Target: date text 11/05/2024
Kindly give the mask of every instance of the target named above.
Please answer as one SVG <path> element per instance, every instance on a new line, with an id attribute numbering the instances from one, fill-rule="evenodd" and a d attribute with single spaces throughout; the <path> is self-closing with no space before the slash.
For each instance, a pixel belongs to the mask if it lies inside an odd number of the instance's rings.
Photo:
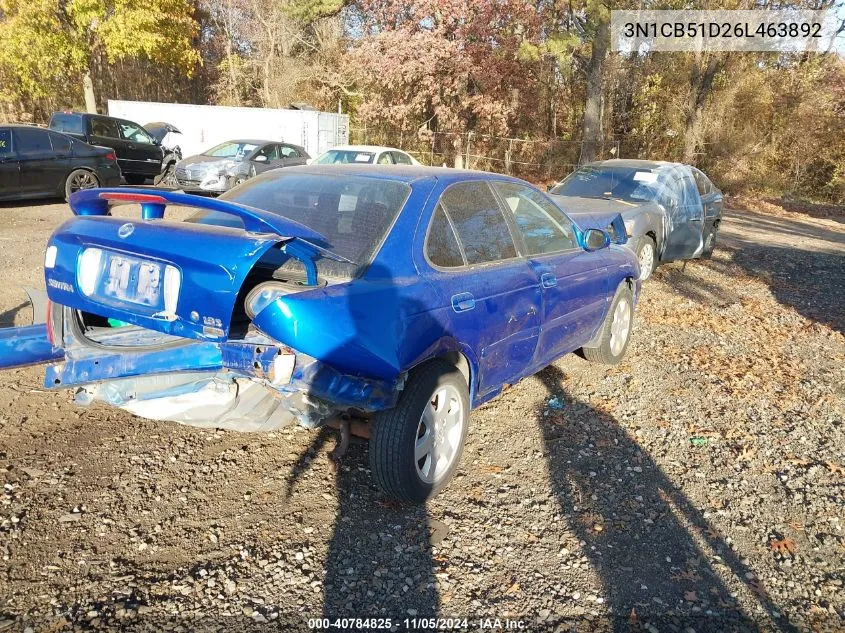
<path id="1" fill-rule="evenodd" d="M 347 631 L 380 629 L 389 630 L 396 626 L 400 626 L 409 631 L 470 631 L 509 630 L 514 631 L 527 630 L 527 624 L 522 620 L 492 617 L 472 618 L 414 618 L 401 619 L 387 618 L 313 618 L 308 620 L 308 629 L 313 630 L 332 630 Z"/>

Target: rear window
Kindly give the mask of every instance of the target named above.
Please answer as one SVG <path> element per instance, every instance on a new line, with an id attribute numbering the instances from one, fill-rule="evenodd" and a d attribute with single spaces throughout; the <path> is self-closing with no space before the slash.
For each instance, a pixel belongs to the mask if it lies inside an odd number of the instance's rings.
<path id="1" fill-rule="evenodd" d="M 56 113 L 51 119 L 49 127 L 54 130 L 66 133 L 83 135 L 85 131 L 83 118 L 79 115 L 73 114 Z"/>
<path id="2" fill-rule="evenodd" d="M 321 174 L 289 174 L 269 172 L 248 181 L 234 190 L 222 195 L 221 199 L 276 213 L 319 232 L 327 238 L 324 247 L 362 267 L 369 263 L 410 193 L 409 185 L 397 181 L 345 175 L 341 177 Z M 205 214 L 201 222 L 231 225 L 235 218 L 224 214 Z"/>

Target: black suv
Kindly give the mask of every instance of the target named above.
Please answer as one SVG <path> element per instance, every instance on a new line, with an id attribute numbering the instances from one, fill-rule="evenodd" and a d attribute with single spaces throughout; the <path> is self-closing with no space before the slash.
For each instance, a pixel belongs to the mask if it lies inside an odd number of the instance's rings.
<path id="1" fill-rule="evenodd" d="M 153 179 L 161 173 L 164 153 L 161 147 L 142 126 L 127 120 L 102 115 L 74 112 L 57 112 L 52 115 L 49 124 L 49 128 L 84 141 L 89 144 L 113 148 L 117 156 L 117 160 L 127 184 L 143 184 L 147 178 Z"/>

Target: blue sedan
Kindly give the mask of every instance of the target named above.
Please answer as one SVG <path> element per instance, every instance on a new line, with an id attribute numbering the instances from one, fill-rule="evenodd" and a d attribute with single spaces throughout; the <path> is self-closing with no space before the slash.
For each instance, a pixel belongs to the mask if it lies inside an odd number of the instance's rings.
<path id="1" fill-rule="evenodd" d="M 535 373 L 564 354 L 578 350 L 589 360 L 618 364 L 627 349 L 640 282 L 636 256 L 602 230 L 577 225 L 542 192 L 524 181 L 488 173 L 423 167 L 334 165 L 289 168 L 260 174 L 216 200 L 160 190 L 87 190 L 70 198 L 75 216 L 53 233 L 46 251 L 45 276 L 52 307 L 47 328 L 55 346 L 64 349 L 64 360 L 47 368 L 46 386 L 74 389 L 79 404 L 100 400 L 147 418 L 242 431 L 269 430 L 295 421 L 309 427 L 358 419 L 369 425 L 371 467 L 376 482 L 392 497 L 421 503 L 449 482 L 459 463 L 471 409 L 495 397 L 505 386 Z M 110 215 L 111 205 L 140 203 L 142 219 L 130 222 Z M 165 207 L 192 207 L 196 213 L 183 222 L 164 219 Z"/>

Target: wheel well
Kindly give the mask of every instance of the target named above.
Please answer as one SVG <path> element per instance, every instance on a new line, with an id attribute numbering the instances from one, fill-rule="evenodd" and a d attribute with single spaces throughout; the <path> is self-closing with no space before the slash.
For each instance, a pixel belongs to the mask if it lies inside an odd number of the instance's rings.
<path id="1" fill-rule="evenodd" d="M 472 377 L 471 366 L 468 360 L 464 354 L 458 351 L 450 351 L 428 359 L 415 367 L 415 370 L 430 362 L 440 360 L 445 361 L 454 366 L 459 370 L 467 382 L 468 387 L 472 392 Z"/>

